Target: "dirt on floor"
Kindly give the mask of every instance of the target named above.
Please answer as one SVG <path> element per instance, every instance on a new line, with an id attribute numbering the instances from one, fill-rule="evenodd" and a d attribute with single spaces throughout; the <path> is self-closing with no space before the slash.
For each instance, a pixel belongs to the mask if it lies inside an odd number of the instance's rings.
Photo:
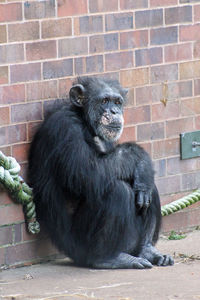
<path id="1" fill-rule="evenodd" d="M 164 299 L 175 300 L 189 300 L 191 299 L 196 300 L 200 299 L 200 231 L 196 230 L 187 234 L 185 238 L 180 240 L 169 240 L 166 238 L 161 238 L 156 247 L 163 253 L 167 253 L 173 255 L 175 259 L 175 265 L 167 267 L 156 267 L 146 270 L 98 270 L 76 267 L 67 259 L 62 259 L 47 263 L 29 266 L 20 268 L 4 270 L 0 272 L 0 300 L 27 300 L 31 299 L 44 300 L 50 299 L 53 300 L 61 300 L 65 299 L 74 300 L 82 299 L 101 300 L 160 300 Z"/>

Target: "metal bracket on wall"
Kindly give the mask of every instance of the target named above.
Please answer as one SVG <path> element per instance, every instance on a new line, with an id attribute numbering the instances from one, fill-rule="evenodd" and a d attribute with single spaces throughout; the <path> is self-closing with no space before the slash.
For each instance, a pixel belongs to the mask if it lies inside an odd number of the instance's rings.
<path id="1" fill-rule="evenodd" d="M 194 132 L 181 133 L 180 136 L 180 145 L 181 155 L 181 159 L 187 159 L 191 158 L 198 157 L 200 156 L 200 131 L 192 131 Z"/>

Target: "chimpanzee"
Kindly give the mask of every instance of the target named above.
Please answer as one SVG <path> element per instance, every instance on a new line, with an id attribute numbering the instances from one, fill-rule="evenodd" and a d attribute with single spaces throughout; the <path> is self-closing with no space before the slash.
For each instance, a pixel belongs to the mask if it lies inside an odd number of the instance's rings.
<path id="1" fill-rule="evenodd" d="M 78 265 L 96 268 L 134 268 L 138 269 L 151 268 L 153 264 L 158 265 L 173 265 L 173 259 L 168 255 L 163 255 L 153 247 L 158 238 L 161 221 L 160 202 L 158 193 L 154 181 L 154 173 L 151 160 L 147 153 L 138 145 L 132 142 L 116 144 L 123 130 L 123 109 L 126 99 L 127 90 L 121 87 L 118 81 L 93 77 L 83 77 L 76 80 L 69 92 L 69 101 L 65 101 L 59 108 L 46 117 L 36 134 L 31 145 L 29 156 L 29 181 L 33 189 L 34 199 L 39 220 L 43 222 L 54 244 Z"/>

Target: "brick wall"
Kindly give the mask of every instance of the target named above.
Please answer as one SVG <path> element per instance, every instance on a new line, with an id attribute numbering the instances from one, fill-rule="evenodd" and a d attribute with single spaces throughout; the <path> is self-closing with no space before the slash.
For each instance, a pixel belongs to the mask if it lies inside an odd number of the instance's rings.
<path id="1" fill-rule="evenodd" d="M 144 146 L 154 160 L 156 172 L 156 181 L 164 204 L 198 187 L 200 180 L 200 159 L 180 161 L 179 150 L 179 136 L 181 132 L 200 129 L 200 0 L 54 0 L 42 1 L 0 0 L 0 150 L 6 154 L 15 156 L 22 166 L 22 175 L 26 178 L 27 153 L 31 139 L 47 108 L 56 98 L 65 96 L 70 87 L 74 77 L 78 75 L 103 75 L 119 79 L 122 85 L 130 89 L 128 106 L 125 111 L 125 128 L 121 141 L 136 140 Z M 18 264 L 42 259 L 56 252 L 51 246 L 47 247 L 44 238 L 31 236 L 25 230 L 22 208 L 12 202 L 3 189 L 0 193 L 0 264 Z M 190 210 L 199 216 L 199 205 Z M 191 222 L 185 221 L 185 226 L 190 226 Z"/>

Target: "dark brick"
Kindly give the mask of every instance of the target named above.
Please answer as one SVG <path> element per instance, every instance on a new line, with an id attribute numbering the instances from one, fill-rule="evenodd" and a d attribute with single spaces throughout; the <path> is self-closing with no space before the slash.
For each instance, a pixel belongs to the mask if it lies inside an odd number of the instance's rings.
<path id="1" fill-rule="evenodd" d="M 198 42 L 195 42 L 193 48 L 194 46 L 193 51 L 194 58 L 200 58 L 200 41 L 196 41 Z"/>
<path id="2" fill-rule="evenodd" d="M 50 40 L 52 41 L 44 41 L 31 43 L 27 43 L 26 46 L 26 54 L 27 60 L 31 61 L 32 60 L 39 60 L 52 58 L 56 58 L 57 52 L 56 45 L 56 41 Z"/>
<path id="3" fill-rule="evenodd" d="M 0 84 L 4 84 L 8 83 L 8 67 L 6 66 L 0 66 Z"/>
<path id="4" fill-rule="evenodd" d="M 166 194 L 170 194 L 180 192 L 181 188 L 181 176 L 177 175 L 175 176 L 165 177 L 161 177 L 156 179 L 156 183 L 158 188 L 158 190 L 161 195 Z"/>
<path id="5" fill-rule="evenodd" d="M 174 24 L 187 22 L 191 22 L 192 20 L 192 6 L 181 6 L 183 7 L 178 7 L 166 8 L 165 11 L 165 23 L 168 24 Z"/>
<path id="6" fill-rule="evenodd" d="M 164 159 L 160 159 L 162 160 L 157 160 L 153 162 L 155 172 L 155 176 L 158 177 L 164 177 L 166 174 L 166 160 Z"/>
<path id="7" fill-rule="evenodd" d="M 55 15 L 55 0 L 51 0 L 53 1 L 28 2 L 27 0 L 24 4 L 24 9 L 25 19 L 36 19 L 54 17 Z"/>
<path id="8" fill-rule="evenodd" d="M 160 99 L 162 99 L 162 86 L 160 85 L 155 85 L 151 86 L 147 86 L 138 88 L 136 88 L 136 105 L 141 105 L 156 102 L 160 102 Z"/>
<path id="9" fill-rule="evenodd" d="M 162 48 L 158 47 L 154 48 L 146 49 L 136 50 L 135 53 L 135 59 L 136 67 L 146 65 L 151 65 L 155 64 L 162 63 Z"/>
<path id="10" fill-rule="evenodd" d="M 12 45 L 4 45 L 0 46 L 0 64 L 5 64 L 21 62 L 24 60 L 24 49 L 23 44 L 14 44 Z"/>
<path id="11" fill-rule="evenodd" d="M 9 107 L 7 107 L 3 106 L 5 107 L 0 107 L 0 126 L 2 126 L 10 123 L 10 116 Z"/>
<path id="12" fill-rule="evenodd" d="M 52 98 L 54 99 L 58 97 L 57 92 L 57 81 L 52 80 L 50 81 L 38 82 L 28 83 L 26 86 L 27 96 L 27 100 L 29 101 L 34 100 L 38 100 Z"/>
<path id="13" fill-rule="evenodd" d="M 178 0 L 161 0 L 163 1 L 157 0 L 150 0 L 150 6 L 153 7 L 157 7 L 170 6 L 177 5 Z"/>
<path id="14" fill-rule="evenodd" d="M 157 9 L 155 10 L 137 11 L 135 13 L 135 20 L 136 28 L 148 27 L 161 26 L 163 25 L 163 10 L 161 9 Z"/>
<path id="15" fill-rule="evenodd" d="M 169 65 L 155 66 L 151 68 L 151 81 L 152 83 L 161 82 L 168 80 L 170 81 L 179 79 L 178 78 L 178 65 L 176 64 L 171 64 L 173 65 Z"/>
<path id="16" fill-rule="evenodd" d="M 85 16 L 75 19 L 75 34 L 93 33 L 102 32 L 103 30 L 103 20 L 102 16 Z"/>
<path id="17" fill-rule="evenodd" d="M 17 124 L 19 125 L 14 125 L 5 127 L 1 127 L 0 130 L 0 145 L 6 145 L 14 143 L 23 142 L 21 141 L 26 141 L 26 128 L 25 124 Z"/>
<path id="18" fill-rule="evenodd" d="M 22 41 L 39 39 L 39 23 L 38 21 L 35 21 L 31 22 L 27 22 L 15 24 L 9 24 L 8 27 L 8 40 L 11 42 L 18 41 Z"/>
<path id="19" fill-rule="evenodd" d="M 180 153 L 180 143 L 179 138 L 174 138 L 172 139 L 162 140 L 158 141 L 154 141 L 153 144 L 153 158 L 156 159 L 162 158 L 170 156 L 179 155 Z"/>
<path id="20" fill-rule="evenodd" d="M 29 81 L 40 80 L 41 78 L 41 64 L 39 63 L 31 63 L 29 64 L 22 64 L 14 65 L 10 67 L 11 78 L 11 82 L 13 83 L 20 82 Z"/>
<path id="21" fill-rule="evenodd" d="M 192 81 L 190 80 L 188 81 L 182 81 L 174 83 L 171 83 L 167 84 L 168 88 L 167 92 L 167 96 L 168 100 L 183 98 L 187 97 L 191 97 L 192 95 Z"/>
<path id="22" fill-rule="evenodd" d="M 40 102 L 35 102 L 33 103 L 19 104 L 11 106 L 11 120 L 13 123 L 20 122 L 25 122 L 38 120 L 42 120 L 42 103 Z"/>
<path id="23" fill-rule="evenodd" d="M 86 37 L 80 37 L 76 38 L 71 38 L 59 40 L 59 57 L 68 56 L 80 55 L 87 54 L 88 52 L 88 41 Z"/>
<path id="24" fill-rule="evenodd" d="M 72 35 L 72 22 L 71 18 L 65 18 L 65 19 L 47 20 L 43 21 L 42 24 L 42 38 L 48 38 L 57 37 L 68 36 Z"/>
<path id="25" fill-rule="evenodd" d="M 90 39 L 90 52 L 92 53 L 96 53 L 100 52 L 109 51 L 118 50 L 118 34 L 116 33 L 110 33 L 112 34 L 99 35 L 91 36 Z"/>
<path id="26" fill-rule="evenodd" d="M 166 122 L 166 135 L 167 137 L 180 136 L 178 135 L 182 132 L 185 132 L 194 130 L 193 119 L 192 117 L 187 117 L 189 118 L 184 118 L 180 119 L 172 120 Z"/>
<path id="27" fill-rule="evenodd" d="M 190 190 L 188 191 L 196 189 L 199 187 L 200 177 L 200 172 L 194 172 L 196 173 L 182 174 L 182 190 Z"/>
<path id="28" fill-rule="evenodd" d="M 132 29 L 133 27 L 133 13 L 116 13 L 114 14 L 110 14 L 105 16 L 106 31 L 113 31 L 119 30 Z"/>
<path id="29" fill-rule="evenodd" d="M 24 102 L 25 100 L 25 86 L 23 85 L 9 85 L 11 86 L 6 86 L 0 87 L 0 104 L 12 104 L 20 102 Z"/>
<path id="30" fill-rule="evenodd" d="M 151 124 L 138 125 L 138 132 L 137 140 L 141 142 L 142 141 L 154 140 L 159 139 L 163 139 L 164 137 L 164 123 L 163 122 Z"/>
<path id="31" fill-rule="evenodd" d="M 144 47 L 148 45 L 148 31 L 146 30 L 136 30 L 138 31 L 121 32 L 120 35 L 120 49 L 130 49 L 135 48 Z"/>
<path id="32" fill-rule="evenodd" d="M 0 248 L 0 266 L 5 264 L 6 263 L 5 260 L 5 254 L 6 248 Z"/>
<path id="33" fill-rule="evenodd" d="M 152 45 L 160 45 L 165 44 L 176 43 L 178 40 L 178 30 L 176 26 L 171 27 L 161 28 L 151 29 L 150 34 L 150 41 Z"/>
<path id="34" fill-rule="evenodd" d="M 12 243 L 12 226 L 9 226 L 5 227 L 0 227 L 0 246 L 7 245 Z"/>
<path id="35" fill-rule="evenodd" d="M 180 160 L 180 157 L 175 157 L 167 159 L 167 175 L 172 175 L 181 174 L 189 172 L 195 171 L 197 167 L 196 160 Z"/>
<path id="36" fill-rule="evenodd" d="M 199 2 L 199 0 L 180 0 L 180 3 L 194 3 Z"/>
<path id="37" fill-rule="evenodd" d="M 129 127 L 125 127 L 123 130 L 122 136 L 120 138 L 119 143 L 129 142 L 131 141 L 135 141 L 136 139 L 136 130 L 135 126 L 131 126 Z"/>
<path id="38" fill-rule="evenodd" d="M 108 0 L 110 1 L 104 0 L 89 0 L 89 11 L 92 13 L 99 12 L 103 12 L 114 11 L 118 10 L 118 0 Z"/>
<path id="39" fill-rule="evenodd" d="M 50 62 L 45 62 L 43 65 L 43 75 L 44 79 L 58 78 L 61 77 L 69 76 L 73 74 L 73 60 L 71 59 L 65 59 L 63 60 L 52 61 Z"/>
<path id="40" fill-rule="evenodd" d="M 14 226 L 14 243 L 18 243 L 22 241 L 22 235 L 21 224 L 17 224 L 15 225 Z"/>
<path id="41" fill-rule="evenodd" d="M 120 0 L 120 5 L 121 9 L 131 9 L 146 8 L 148 7 L 148 0 L 133 0 L 135 1 L 131 0 Z"/>
<path id="42" fill-rule="evenodd" d="M 0 25 L 0 43 L 6 43 L 7 41 L 7 34 L 6 25 Z"/>
<path id="43" fill-rule="evenodd" d="M 124 69 L 133 67 L 133 53 L 132 51 L 130 52 L 122 52 L 107 54 L 105 56 L 105 67 L 106 71 L 111 71 Z"/>
<path id="44" fill-rule="evenodd" d="M 96 73 L 103 72 L 103 56 L 101 55 L 98 55 L 94 56 L 84 57 L 76 58 L 75 61 L 75 73 L 80 75 L 81 74 L 92 73 Z"/>
<path id="45" fill-rule="evenodd" d="M 30 142 L 33 138 L 33 137 L 40 126 L 41 124 L 42 123 L 39 121 L 34 122 L 29 122 L 28 125 L 28 141 Z"/>
<path id="46" fill-rule="evenodd" d="M 196 95 L 200 95 L 200 79 L 195 79 L 194 82 L 194 94 Z"/>

